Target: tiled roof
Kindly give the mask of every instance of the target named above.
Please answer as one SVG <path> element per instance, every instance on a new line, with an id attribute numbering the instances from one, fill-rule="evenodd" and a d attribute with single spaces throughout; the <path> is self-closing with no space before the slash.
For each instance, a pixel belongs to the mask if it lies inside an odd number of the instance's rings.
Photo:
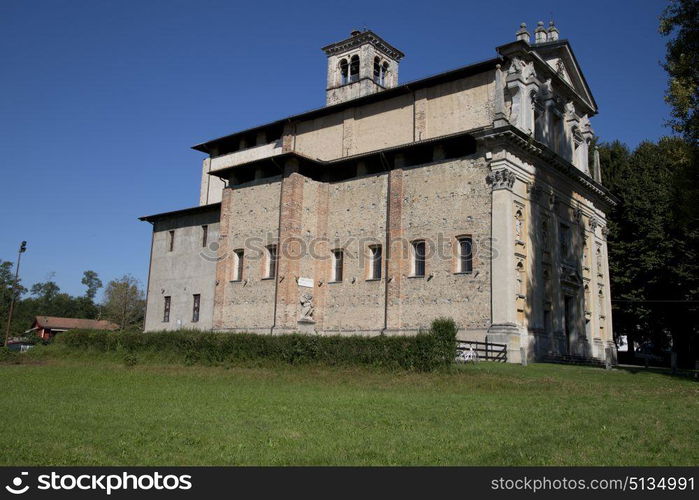
<path id="1" fill-rule="evenodd" d="M 35 319 L 35 324 L 40 327 L 50 329 L 87 329 L 110 330 L 114 330 L 119 328 L 118 325 L 106 320 L 97 320 L 74 318 L 68 318 L 45 316 L 37 316 Z"/>

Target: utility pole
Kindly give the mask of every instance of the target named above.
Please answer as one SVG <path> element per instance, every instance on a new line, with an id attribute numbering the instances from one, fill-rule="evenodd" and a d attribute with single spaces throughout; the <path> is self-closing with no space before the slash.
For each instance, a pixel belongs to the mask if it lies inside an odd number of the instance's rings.
<path id="1" fill-rule="evenodd" d="M 15 277 L 12 289 L 12 294 L 8 317 L 4 346 L 7 348 L 10 336 L 10 331 L 12 319 L 14 306 L 16 297 L 18 280 L 20 263 L 21 258 L 21 254 L 26 251 L 26 241 L 22 241 L 18 253 L 18 258 L 17 260 Z"/>

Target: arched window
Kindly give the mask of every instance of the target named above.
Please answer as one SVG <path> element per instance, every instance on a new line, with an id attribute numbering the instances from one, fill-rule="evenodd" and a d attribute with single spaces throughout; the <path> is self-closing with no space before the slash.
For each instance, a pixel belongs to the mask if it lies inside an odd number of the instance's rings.
<path id="1" fill-rule="evenodd" d="M 374 80 L 377 83 L 381 84 L 381 69 L 380 58 L 375 56 L 374 61 L 374 66 L 373 70 Z"/>
<path id="2" fill-rule="evenodd" d="M 358 81 L 359 77 L 359 59 L 358 55 L 353 55 L 350 60 L 349 75 L 349 82 L 354 82 Z"/>
<path id="3" fill-rule="evenodd" d="M 412 277 L 425 277 L 425 240 L 417 240 L 412 242 Z"/>
<path id="4" fill-rule="evenodd" d="M 344 85 L 344 84 L 348 83 L 349 67 L 347 59 L 343 58 L 339 63 L 341 79 L 341 84 Z"/>
<path id="5" fill-rule="evenodd" d="M 388 85 L 388 75 L 389 67 L 388 62 L 384 62 L 381 68 L 380 83 L 384 87 Z"/>

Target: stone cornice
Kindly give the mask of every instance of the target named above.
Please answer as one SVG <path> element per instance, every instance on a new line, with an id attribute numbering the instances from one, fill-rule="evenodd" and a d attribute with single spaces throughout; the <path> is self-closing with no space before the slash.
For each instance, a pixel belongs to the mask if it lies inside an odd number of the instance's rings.
<path id="1" fill-rule="evenodd" d="M 347 39 L 323 47 L 322 50 L 329 56 L 335 55 L 339 53 L 343 53 L 352 49 L 368 43 L 372 45 L 389 57 L 397 61 L 403 58 L 405 54 L 388 43 L 369 29 Z"/>
<path id="2" fill-rule="evenodd" d="M 611 206 L 617 205 L 617 200 L 607 189 L 553 151 L 547 146 L 527 135 L 512 125 L 507 125 L 501 127 L 483 130 L 473 134 L 477 139 L 485 141 L 494 140 L 503 140 L 514 145 L 527 154 L 543 160 L 557 171 L 570 179 Z"/>

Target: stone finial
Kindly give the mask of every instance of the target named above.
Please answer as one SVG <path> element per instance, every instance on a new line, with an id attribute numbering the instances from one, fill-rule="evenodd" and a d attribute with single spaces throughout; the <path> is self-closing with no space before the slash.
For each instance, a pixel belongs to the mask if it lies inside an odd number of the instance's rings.
<path id="1" fill-rule="evenodd" d="M 351 31 L 350 36 L 353 37 L 357 36 L 361 34 L 361 31 L 356 29 Z"/>
<path id="2" fill-rule="evenodd" d="M 524 41 L 527 43 L 531 42 L 530 41 L 530 34 L 527 30 L 526 23 L 524 23 L 524 22 L 520 24 L 520 28 L 516 33 L 516 40 L 520 40 Z"/>
<path id="3" fill-rule="evenodd" d="M 559 31 L 555 26 L 554 22 L 553 20 L 549 22 L 548 34 L 547 39 L 549 42 L 558 40 L 559 38 Z"/>
<path id="4" fill-rule="evenodd" d="M 535 30 L 535 43 L 543 43 L 547 41 L 547 34 L 543 21 L 539 21 Z"/>

